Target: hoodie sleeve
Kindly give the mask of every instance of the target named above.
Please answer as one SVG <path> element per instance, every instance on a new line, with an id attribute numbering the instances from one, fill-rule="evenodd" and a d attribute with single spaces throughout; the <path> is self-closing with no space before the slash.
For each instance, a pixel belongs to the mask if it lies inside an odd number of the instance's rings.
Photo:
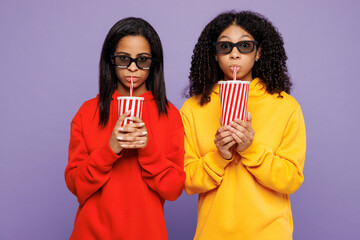
<path id="1" fill-rule="evenodd" d="M 88 198 L 102 187 L 109 179 L 113 163 L 122 156 L 114 153 L 111 149 L 108 142 L 101 147 L 91 152 L 91 155 L 86 147 L 81 124 L 81 111 L 79 111 L 71 123 L 71 130 L 69 148 L 69 157 L 67 166 L 65 170 L 65 178 L 67 186 L 72 193 L 76 196 L 80 205 L 83 205 Z"/>
<path id="2" fill-rule="evenodd" d="M 138 150 L 139 157 L 138 160 L 142 168 L 142 175 L 144 180 L 149 187 L 160 195 L 164 199 L 172 201 L 177 199 L 181 195 L 184 185 L 185 177 L 185 173 L 183 168 L 184 164 L 184 131 L 180 116 L 177 110 L 172 112 L 173 118 L 174 116 L 172 127 L 171 129 L 160 129 L 157 131 L 166 131 L 171 135 L 171 139 L 169 143 L 170 146 L 159 146 L 154 139 L 150 131 L 148 131 L 148 143 L 146 147 Z M 165 148 L 170 148 L 170 151 L 165 151 Z"/>
<path id="3" fill-rule="evenodd" d="M 259 183 L 275 191 L 286 194 L 294 193 L 300 186 L 304 180 L 303 169 L 305 159 L 306 145 L 306 137 L 304 119 L 300 107 L 298 107 L 291 115 L 286 126 L 280 145 L 275 152 L 270 147 L 256 143 L 256 133 L 254 141 L 250 147 L 244 151 L 239 153 L 241 156 L 241 160 L 248 170 L 248 171 L 252 173 Z"/>
<path id="4" fill-rule="evenodd" d="M 196 136 L 195 120 L 193 118 L 192 110 L 191 106 L 184 104 L 184 106 L 180 109 L 185 131 L 185 170 L 186 174 L 185 191 L 189 194 L 203 193 L 219 187 L 223 179 L 227 165 L 233 160 L 233 158 L 228 160 L 221 157 L 221 156 L 217 150 L 201 155 L 198 144 L 199 140 Z M 204 119 L 200 122 L 205 122 L 208 120 Z M 208 140 L 213 143 L 213 138 Z"/>

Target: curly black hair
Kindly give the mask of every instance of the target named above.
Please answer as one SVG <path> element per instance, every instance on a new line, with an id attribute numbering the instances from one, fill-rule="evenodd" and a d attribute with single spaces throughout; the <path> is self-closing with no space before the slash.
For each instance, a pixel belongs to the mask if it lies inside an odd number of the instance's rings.
<path id="1" fill-rule="evenodd" d="M 201 96 L 200 104 L 202 105 L 210 101 L 210 95 L 214 84 L 223 79 L 224 75 L 215 59 L 216 51 L 213 44 L 222 32 L 231 25 L 235 25 L 239 26 L 252 35 L 253 38 L 258 42 L 258 46 L 261 48 L 260 57 L 255 63 L 252 69 L 252 78 L 259 77 L 266 87 L 266 91 L 271 94 L 278 93 L 280 98 L 282 90 L 290 94 L 292 84 L 288 75 L 286 62 L 287 58 L 284 47 L 284 43 L 281 35 L 268 19 L 258 13 L 250 11 L 240 11 L 242 12 L 228 11 L 220 14 L 207 25 L 202 32 L 194 49 L 192 59 L 189 78 L 189 96 Z"/>

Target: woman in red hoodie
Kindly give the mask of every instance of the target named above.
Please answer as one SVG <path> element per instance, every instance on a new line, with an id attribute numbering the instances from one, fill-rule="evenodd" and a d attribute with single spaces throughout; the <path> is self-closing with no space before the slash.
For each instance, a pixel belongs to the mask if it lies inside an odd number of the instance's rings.
<path id="1" fill-rule="evenodd" d="M 66 184 L 70 191 L 77 197 L 79 204 L 71 239 L 167 239 L 163 210 L 164 200 L 176 200 L 182 192 L 185 180 L 184 165 L 184 130 L 178 110 L 166 99 L 165 89 L 162 46 L 158 35 L 150 24 L 139 18 L 125 18 L 116 23 L 110 30 L 104 42 L 100 62 L 99 93 L 96 98 L 86 101 L 81 107 L 71 122 L 71 132 L 69 148 L 69 160 L 65 172 Z M 124 119 L 129 116 L 128 112 L 118 117 L 117 97 L 129 95 L 130 79 L 133 79 L 133 96 L 140 96 L 144 98 L 142 118 L 132 118 L 133 123 L 121 126 Z"/>

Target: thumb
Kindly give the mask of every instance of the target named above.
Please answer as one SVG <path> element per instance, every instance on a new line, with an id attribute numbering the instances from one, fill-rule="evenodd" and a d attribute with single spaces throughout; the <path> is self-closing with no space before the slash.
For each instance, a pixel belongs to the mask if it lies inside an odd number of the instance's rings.
<path id="1" fill-rule="evenodd" d="M 247 121 L 250 122 L 251 125 L 252 118 L 251 114 L 252 113 L 248 112 Z"/>

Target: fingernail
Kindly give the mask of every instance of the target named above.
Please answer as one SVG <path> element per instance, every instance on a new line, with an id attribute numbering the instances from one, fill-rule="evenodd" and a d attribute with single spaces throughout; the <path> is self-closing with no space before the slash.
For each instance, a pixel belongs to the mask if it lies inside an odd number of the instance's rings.
<path id="1" fill-rule="evenodd" d="M 145 132 L 142 132 L 142 135 L 146 135 L 147 134 L 146 130 Z"/>
<path id="2" fill-rule="evenodd" d="M 123 140 L 123 137 L 117 137 L 118 140 Z"/>
<path id="3" fill-rule="evenodd" d="M 139 123 L 139 126 L 144 126 L 146 124 L 142 122 L 143 123 Z"/>
<path id="4" fill-rule="evenodd" d="M 125 129 L 122 127 L 121 127 L 117 130 L 122 131 Z"/>
<path id="5" fill-rule="evenodd" d="M 140 140 L 140 141 L 138 142 L 142 144 L 146 142 L 142 140 Z"/>
<path id="6" fill-rule="evenodd" d="M 127 145 L 121 145 L 122 149 L 123 148 L 127 147 Z"/>

